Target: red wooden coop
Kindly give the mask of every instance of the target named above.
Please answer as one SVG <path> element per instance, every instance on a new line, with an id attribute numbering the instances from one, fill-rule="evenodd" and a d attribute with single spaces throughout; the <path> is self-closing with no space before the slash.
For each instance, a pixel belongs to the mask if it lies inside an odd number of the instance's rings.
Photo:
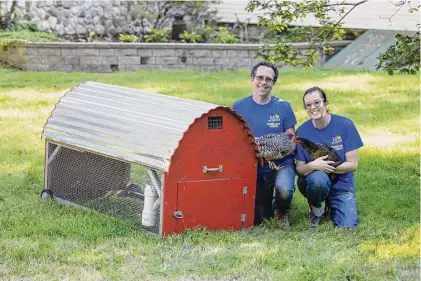
<path id="1" fill-rule="evenodd" d="M 45 182 L 42 198 L 51 197 L 61 203 L 79 207 L 93 209 L 134 221 L 149 231 L 162 235 L 182 232 L 186 229 L 202 227 L 212 230 L 236 230 L 253 226 L 257 159 L 256 154 L 257 145 L 245 120 L 228 107 L 106 84 L 88 82 L 78 85 L 64 95 L 56 105 L 44 127 L 43 136 L 46 142 L 45 165 Z"/>

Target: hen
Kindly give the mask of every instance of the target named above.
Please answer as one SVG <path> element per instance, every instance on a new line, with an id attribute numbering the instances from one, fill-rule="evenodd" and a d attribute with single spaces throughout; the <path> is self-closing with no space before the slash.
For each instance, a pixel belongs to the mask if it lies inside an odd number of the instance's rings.
<path id="1" fill-rule="evenodd" d="M 263 159 L 267 161 L 271 169 L 279 170 L 282 167 L 278 167 L 271 159 L 280 159 L 286 156 L 294 153 L 296 148 L 296 144 L 293 139 L 294 135 L 285 132 L 280 134 L 267 134 L 260 137 L 256 137 L 255 139 L 261 151 L 257 155 L 263 162 Z"/>
<path id="2" fill-rule="evenodd" d="M 314 143 L 307 139 L 299 137 L 300 136 L 296 136 L 295 135 L 294 140 L 296 143 L 301 145 L 310 155 L 312 161 L 318 158 L 328 155 L 328 157 L 324 160 L 327 161 L 333 161 L 336 163 L 330 164 L 334 167 L 336 167 L 343 163 L 343 162 L 339 156 L 334 149 L 330 147 L 323 144 L 318 144 Z M 328 175 L 330 179 L 332 184 L 335 184 L 338 180 L 338 174 L 333 173 L 329 173 Z"/>

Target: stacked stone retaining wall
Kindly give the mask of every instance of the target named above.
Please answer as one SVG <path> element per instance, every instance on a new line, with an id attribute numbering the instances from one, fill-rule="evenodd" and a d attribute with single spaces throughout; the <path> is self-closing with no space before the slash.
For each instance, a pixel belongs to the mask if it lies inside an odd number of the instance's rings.
<path id="1" fill-rule="evenodd" d="M 141 69 L 192 69 L 204 71 L 231 70 L 245 68 L 250 68 L 261 59 L 255 58 L 256 52 L 261 45 L 257 44 L 189 44 L 167 43 L 25 43 L 21 42 L 9 45 L 6 50 L 0 50 L 0 61 L 17 68 L 32 71 L 57 71 L 70 72 L 74 71 L 89 72 L 99 72 L 104 73 L 118 71 L 129 71 Z M 335 48 L 341 49 L 350 43 L 350 41 L 331 42 Z M 294 43 L 296 47 L 305 52 L 309 47 L 308 43 Z M 323 64 L 326 58 L 322 55 L 319 64 Z"/>

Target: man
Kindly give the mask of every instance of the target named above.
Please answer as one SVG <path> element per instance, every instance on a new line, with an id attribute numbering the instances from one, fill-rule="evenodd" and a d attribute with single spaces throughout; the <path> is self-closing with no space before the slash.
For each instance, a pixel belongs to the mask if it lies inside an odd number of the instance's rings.
<path id="1" fill-rule="evenodd" d="M 253 91 L 252 95 L 237 101 L 233 104 L 233 109 L 245 118 L 252 130 L 253 135 L 256 137 L 271 133 L 278 133 L 287 132 L 295 135 L 296 118 L 289 103 L 270 94 L 277 81 L 278 75 L 278 69 L 274 64 L 266 62 L 259 62 L 253 68 L 251 72 L 251 80 Z M 267 159 L 273 160 L 278 167 L 283 166 L 279 171 L 270 169 L 268 163 L 264 163 L 263 167 L 258 163 L 255 212 L 254 225 L 260 224 L 264 219 L 268 219 L 274 215 L 282 228 L 289 229 L 290 226 L 288 216 L 294 192 L 295 165 L 293 156 L 288 156 L 281 159 Z M 274 213 L 272 204 L 273 192 L 275 186 L 275 200 Z"/>

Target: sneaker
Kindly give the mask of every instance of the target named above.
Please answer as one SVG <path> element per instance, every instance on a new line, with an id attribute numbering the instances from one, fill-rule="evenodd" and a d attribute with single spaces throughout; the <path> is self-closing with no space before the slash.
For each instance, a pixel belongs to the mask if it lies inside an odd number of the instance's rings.
<path id="1" fill-rule="evenodd" d="M 310 210 L 308 214 L 308 217 L 310 225 L 311 228 L 315 228 L 319 226 L 321 220 L 321 216 L 317 216 Z"/>
<path id="2" fill-rule="evenodd" d="M 288 215 L 289 214 L 285 212 L 283 213 L 277 210 L 275 210 L 274 213 L 274 217 L 276 221 L 277 221 L 280 228 L 287 231 L 291 229 L 291 225 L 289 221 Z"/>
<path id="3" fill-rule="evenodd" d="M 320 217 L 323 215 L 323 209 L 320 207 L 318 208 L 314 206 L 310 205 L 310 208 L 312 212 L 315 216 Z"/>

